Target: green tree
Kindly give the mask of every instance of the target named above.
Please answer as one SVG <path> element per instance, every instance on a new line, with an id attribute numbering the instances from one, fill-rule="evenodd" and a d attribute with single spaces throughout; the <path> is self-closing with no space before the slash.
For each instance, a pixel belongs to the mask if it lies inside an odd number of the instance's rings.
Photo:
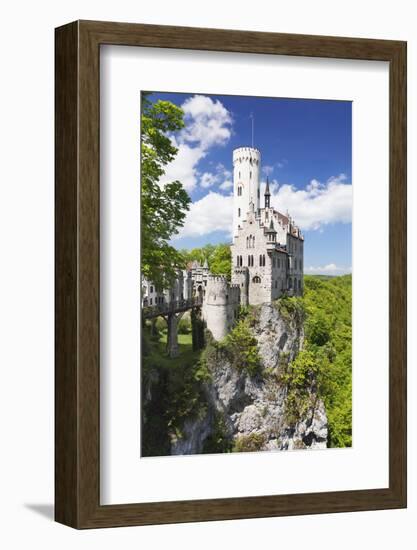
<path id="1" fill-rule="evenodd" d="M 162 288 L 168 286 L 174 277 L 177 269 L 183 267 L 184 260 L 181 254 L 169 244 L 169 240 L 176 234 L 182 226 L 191 201 L 187 193 L 179 181 L 168 182 L 161 186 L 160 180 L 165 173 L 165 168 L 175 157 L 178 151 L 170 138 L 171 134 L 180 130 L 184 126 L 182 109 L 170 102 L 159 100 L 152 104 L 147 94 L 142 95 L 141 174 L 142 253 L 141 262 L 143 276 L 154 282 L 156 286 Z"/>
<path id="2" fill-rule="evenodd" d="M 231 274 L 231 253 L 230 246 L 225 244 L 219 244 L 215 249 L 209 261 L 210 269 L 211 272 L 216 275 L 226 275 L 230 280 Z"/>

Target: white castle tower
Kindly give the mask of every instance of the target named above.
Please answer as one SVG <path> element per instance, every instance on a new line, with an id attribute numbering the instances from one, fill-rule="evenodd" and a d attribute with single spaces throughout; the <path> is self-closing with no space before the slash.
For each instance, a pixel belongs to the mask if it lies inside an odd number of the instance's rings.
<path id="1" fill-rule="evenodd" d="M 233 222 L 233 236 L 237 236 L 239 226 L 241 226 L 247 215 L 250 209 L 250 204 L 253 203 L 254 212 L 257 212 L 260 206 L 260 181 L 261 155 L 258 149 L 251 147 L 242 147 L 233 150 L 233 161 L 234 199 Z"/>

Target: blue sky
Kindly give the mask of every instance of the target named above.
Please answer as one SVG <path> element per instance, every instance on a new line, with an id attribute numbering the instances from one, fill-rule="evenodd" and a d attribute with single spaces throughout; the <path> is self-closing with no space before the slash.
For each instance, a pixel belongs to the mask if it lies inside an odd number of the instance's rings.
<path id="1" fill-rule="evenodd" d="M 261 194 L 267 173 L 272 186 L 272 205 L 282 211 L 288 210 L 303 231 L 305 238 L 305 272 L 337 274 L 351 271 L 351 102 L 194 94 L 154 93 L 150 98 L 168 100 L 182 107 L 185 113 L 185 129 L 172 138 L 180 151 L 173 164 L 167 167 L 166 180 L 179 179 L 187 190 L 193 202 L 183 230 L 171 243 L 178 248 L 192 248 L 208 243 L 230 242 L 232 215 L 232 150 L 240 146 L 250 146 L 252 141 L 251 112 L 254 118 L 254 146 L 261 150 L 262 168 Z"/>

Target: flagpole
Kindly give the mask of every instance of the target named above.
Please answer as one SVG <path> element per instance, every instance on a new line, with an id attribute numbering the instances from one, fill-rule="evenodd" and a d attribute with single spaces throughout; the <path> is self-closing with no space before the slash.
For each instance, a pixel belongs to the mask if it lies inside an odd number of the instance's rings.
<path id="1" fill-rule="evenodd" d="M 252 123 L 252 149 L 254 146 L 254 117 L 252 112 L 250 115 L 250 116 Z"/>

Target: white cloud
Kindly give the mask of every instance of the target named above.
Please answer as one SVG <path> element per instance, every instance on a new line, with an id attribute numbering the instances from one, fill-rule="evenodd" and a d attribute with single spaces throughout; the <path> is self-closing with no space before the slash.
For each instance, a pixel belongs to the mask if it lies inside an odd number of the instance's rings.
<path id="1" fill-rule="evenodd" d="M 161 183 L 170 182 L 176 180 L 180 181 L 187 191 L 191 191 L 196 186 L 198 173 L 197 166 L 199 162 L 206 154 L 202 148 L 198 147 L 191 147 L 187 144 L 175 144 L 178 148 L 178 152 L 174 161 L 168 164 L 165 170 L 165 175 L 161 179 Z"/>
<path id="2" fill-rule="evenodd" d="M 214 101 L 207 96 L 195 95 L 185 101 L 182 105 L 184 112 L 185 128 L 178 133 L 176 137 L 172 137 L 172 141 L 178 149 L 177 157 L 166 167 L 165 174 L 161 179 L 161 183 L 177 180 L 181 181 L 185 189 L 190 192 L 195 188 L 198 182 L 198 164 L 207 154 L 211 147 L 225 145 L 228 141 L 232 133 L 232 116 L 219 100 Z M 203 174 L 201 181 L 202 187 L 210 187 L 210 180 Z M 226 179 L 230 177 L 230 172 L 225 170 L 222 164 Z M 216 174 L 212 177 L 217 177 L 220 170 L 216 169 Z"/>
<path id="3" fill-rule="evenodd" d="M 219 189 L 227 191 L 233 187 L 233 182 L 230 180 L 226 180 L 221 184 L 219 185 Z"/>
<path id="4" fill-rule="evenodd" d="M 206 235 L 215 231 L 223 231 L 231 234 L 232 225 L 233 205 L 233 195 L 226 196 L 210 190 L 208 194 L 198 201 L 192 203 L 186 217 L 185 223 L 179 234 L 174 239 L 190 236 L 199 236 Z"/>
<path id="5" fill-rule="evenodd" d="M 318 267 L 309 266 L 304 269 L 304 274 L 312 274 L 317 275 L 315 274 L 328 275 L 338 275 L 349 274 L 353 271 L 351 267 L 336 266 L 338 265 L 331 263 L 324 266 Z"/>
<path id="6" fill-rule="evenodd" d="M 289 184 L 279 186 L 275 180 L 271 186 L 271 204 L 278 210 L 284 213 L 288 211 L 295 222 L 304 230 L 318 230 L 329 224 L 336 223 L 350 223 L 352 214 L 352 185 L 346 182 L 347 178 L 343 173 L 338 176 L 330 178 L 326 183 L 322 183 L 315 179 L 311 180 L 306 188 L 300 190 Z"/>
<path id="7" fill-rule="evenodd" d="M 216 175 L 212 173 L 205 172 L 201 177 L 200 182 L 201 187 L 206 188 L 213 186 L 216 183 L 217 179 Z"/>
<path id="8" fill-rule="evenodd" d="M 271 175 L 274 170 L 274 167 L 270 165 L 265 165 L 262 167 L 262 171 L 267 175 Z"/>
<path id="9" fill-rule="evenodd" d="M 182 105 L 185 116 L 185 127 L 181 134 L 181 138 L 185 141 L 193 143 L 198 143 L 202 148 L 207 149 L 214 145 L 224 145 L 231 137 L 232 116 L 219 100 L 214 101 L 209 97 L 201 95 L 195 95 L 185 101 Z"/>
<path id="10" fill-rule="evenodd" d="M 226 169 L 222 163 L 218 163 L 215 169 L 215 173 L 209 172 L 204 172 L 200 179 L 200 186 L 205 189 L 211 187 L 215 185 L 221 190 L 226 191 L 233 187 L 233 183 L 230 179 L 232 175 L 230 171 Z"/>

